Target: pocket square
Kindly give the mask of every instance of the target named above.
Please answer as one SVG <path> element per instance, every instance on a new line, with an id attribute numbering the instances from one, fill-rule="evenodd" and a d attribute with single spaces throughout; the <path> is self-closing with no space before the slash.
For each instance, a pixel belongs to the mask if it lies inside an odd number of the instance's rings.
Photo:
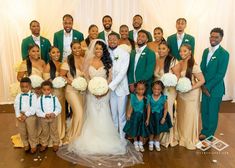
<path id="1" fill-rule="evenodd" d="M 78 37 L 74 37 L 75 41 L 77 38 Z"/>

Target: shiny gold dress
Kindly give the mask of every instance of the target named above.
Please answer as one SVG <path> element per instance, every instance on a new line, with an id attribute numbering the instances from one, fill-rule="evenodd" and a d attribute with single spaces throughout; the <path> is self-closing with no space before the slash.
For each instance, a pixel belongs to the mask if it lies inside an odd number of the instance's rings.
<path id="1" fill-rule="evenodd" d="M 72 113 L 71 123 L 66 134 L 66 141 L 70 142 L 72 139 L 78 137 L 80 134 L 83 123 L 84 107 L 84 95 L 79 92 L 78 90 L 74 89 L 71 85 L 67 85 L 65 88 L 65 97 L 68 103 L 71 106 L 73 114 Z M 65 70 L 68 71 L 67 75 L 68 79 L 72 81 L 74 79 L 71 74 L 69 66 L 67 62 L 64 62 L 61 66 L 61 70 Z M 81 76 L 82 74 L 82 72 L 78 69 L 76 69 L 76 77 L 74 78 Z"/>
<path id="2" fill-rule="evenodd" d="M 200 99 L 201 89 L 197 88 L 186 93 L 182 93 L 178 92 L 177 99 L 177 121 L 178 125 L 179 141 L 179 145 L 182 146 L 186 147 L 188 149 L 193 150 L 197 148 L 195 146 L 198 141 L 198 122 L 200 110 Z M 193 74 L 202 72 L 201 71 L 199 65 L 195 64 L 192 72 Z M 181 77 L 185 77 L 186 73 L 186 71 L 182 71 L 181 73 Z M 194 84 L 196 81 L 193 75 L 192 76 L 192 83 Z"/>

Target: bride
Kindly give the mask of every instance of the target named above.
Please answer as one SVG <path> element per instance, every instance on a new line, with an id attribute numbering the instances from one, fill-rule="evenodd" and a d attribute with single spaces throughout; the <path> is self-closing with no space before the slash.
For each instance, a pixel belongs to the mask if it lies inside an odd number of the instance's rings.
<path id="1" fill-rule="evenodd" d="M 80 136 L 76 138 L 67 146 L 61 147 L 58 153 L 59 156 L 69 161 L 77 163 L 81 165 L 92 167 L 96 166 L 107 167 L 115 167 L 115 163 L 118 167 L 129 166 L 133 165 L 137 163 L 142 163 L 142 156 L 140 153 L 136 152 L 131 143 L 128 143 L 126 140 L 120 139 L 118 132 L 113 123 L 109 103 L 110 95 L 108 91 L 105 95 L 99 97 L 95 96 L 88 92 L 86 96 L 85 114 L 85 118 L 83 127 Z M 84 66 L 84 71 L 88 80 L 88 81 L 94 77 L 103 77 L 109 82 L 107 83 L 111 82 L 111 75 L 112 61 L 106 45 L 103 40 L 93 40 L 90 45 L 85 57 Z"/>

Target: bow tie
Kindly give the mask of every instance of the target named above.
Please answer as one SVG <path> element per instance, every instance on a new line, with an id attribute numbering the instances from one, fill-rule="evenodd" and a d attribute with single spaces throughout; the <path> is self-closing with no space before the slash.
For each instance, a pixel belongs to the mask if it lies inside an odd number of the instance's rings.
<path id="1" fill-rule="evenodd" d="M 51 98 L 51 96 L 45 96 L 45 98 Z"/>
<path id="2" fill-rule="evenodd" d="M 29 96 L 29 94 L 27 93 L 23 93 L 20 95 L 25 96 Z"/>

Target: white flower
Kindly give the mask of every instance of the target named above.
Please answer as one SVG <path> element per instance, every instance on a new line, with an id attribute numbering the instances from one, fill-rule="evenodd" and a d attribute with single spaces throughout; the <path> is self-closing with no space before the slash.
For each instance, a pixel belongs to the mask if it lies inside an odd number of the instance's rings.
<path id="1" fill-rule="evenodd" d="M 20 60 L 18 61 L 14 64 L 14 68 L 15 72 L 18 72 L 20 68 L 22 61 Z"/>
<path id="2" fill-rule="evenodd" d="M 172 87 L 173 85 L 173 87 L 177 85 L 177 78 L 174 74 L 170 73 L 165 73 L 161 78 L 160 80 L 162 81 L 165 87 Z"/>
<path id="3" fill-rule="evenodd" d="M 52 82 L 54 88 L 61 88 L 65 86 L 67 82 L 63 77 L 56 77 Z"/>
<path id="4" fill-rule="evenodd" d="M 42 82 L 44 81 L 40 76 L 36 75 L 33 75 L 29 76 L 29 77 L 31 81 L 33 89 L 34 88 L 40 87 Z"/>
<path id="5" fill-rule="evenodd" d="M 142 51 L 141 55 L 145 55 L 147 53 L 143 52 Z"/>
<path id="6" fill-rule="evenodd" d="M 103 95 L 103 94 L 107 93 L 108 89 L 109 89 L 108 86 L 107 80 L 101 77 L 95 77 L 91 79 L 88 85 L 88 88 L 91 93 L 97 96 Z"/>
<path id="7" fill-rule="evenodd" d="M 118 54 L 117 56 L 114 56 L 114 60 L 117 61 L 119 58 Z"/>
<path id="8" fill-rule="evenodd" d="M 217 58 L 215 56 L 211 58 L 212 60 Z"/>
<path id="9" fill-rule="evenodd" d="M 192 88 L 191 82 L 188 78 L 184 77 L 183 77 L 181 78 L 180 78 L 176 87 L 176 91 L 177 90 L 183 93 L 190 91 Z"/>
<path id="10" fill-rule="evenodd" d="M 82 77 L 78 77 L 74 79 L 71 84 L 75 89 L 81 91 L 85 91 L 87 87 L 87 83 L 85 79 Z"/>
<path id="11" fill-rule="evenodd" d="M 189 40 L 187 39 L 185 39 L 185 42 L 189 42 Z"/>
<path id="12" fill-rule="evenodd" d="M 15 82 L 15 83 L 10 84 L 9 88 L 10 90 L 10 94 L 14 99 L 17 95 L 18 94 L 21 92 L 20 86 L 20 83 L 19 82 Z"/>
<path id="13" fill-rule="evenodd" d="M 117 46 L 123 49 L 129 53 L 131 53 L 131 46 L 129 46 L 125 44 L 120 44 L 122 45 Z"/>

